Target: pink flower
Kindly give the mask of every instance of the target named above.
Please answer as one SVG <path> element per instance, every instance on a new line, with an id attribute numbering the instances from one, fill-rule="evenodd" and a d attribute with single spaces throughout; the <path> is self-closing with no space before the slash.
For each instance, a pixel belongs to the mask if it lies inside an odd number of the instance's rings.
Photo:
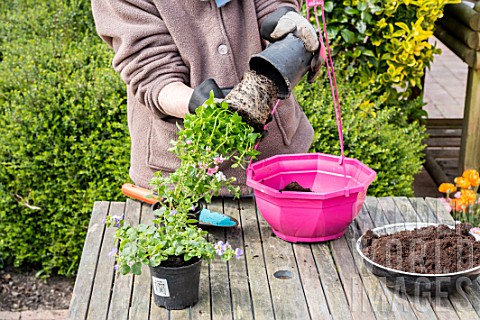
<path id="1" fill-rule="evenodd" d="M 209 168 L 207 171 L 207 175 L 212 176 L 218 171 L 219 167 L 217 166 L 213 167 L 215 168 Z"/>
<path id="2" fill-rule="evenodd" d="M 189 139 L 184 142 L 188 145 L 192 144 L 192 140 L 190 139 Z"/>
<path id="3" fill-rule="evenodd" d="M 460 193 L 459 191 L 455 193 L 454 196 L 454 197 L 458 199 L 459 198 L 461 197 L 461 191 Z"/>
<path id="4" fill-rule="evenodd" d="M 441 198 L 440 200 L 444 206 L 448 213 L 449 211 L 449 214 L 452 210 L 450 203 L 444 198 Z"/>
<path id="5" fill-rule="evenodd" d="M 214 158 L 215 163 L 218 164 L 223 163 L 225 159 L 221 154 L 219 157 Z"/>

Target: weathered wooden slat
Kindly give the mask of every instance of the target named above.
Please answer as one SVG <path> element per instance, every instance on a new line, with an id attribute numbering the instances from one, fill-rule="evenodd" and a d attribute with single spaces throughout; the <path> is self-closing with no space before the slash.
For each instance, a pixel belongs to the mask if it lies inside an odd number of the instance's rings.
<path id="1" fill-rule="evenodd" d="M 435 312 L 438 318 L 453 319 L 458 318 L 456 312 L 455 313 L 456 306 L 447 298 L 445 293 L 445 297 L 439 297 L 429 298 L 431 305 Z M 420 222 L 428 222 L 429 216 L 428 210 L 424 211 L 419 210 L 415 212 Z M 424 200 L 417 198 L 415 202 L 418 204 Z M 425 204 L 420 206 L 423 208 L 428 207 L 425 202 Z M 406 202 L 405 204 L 407 207 L 408 205 Z M 412 208 L 413 210 L 413 205 Z"/>
<path id="2" fill-rule="evenodd" d="M 480 12 L 475 11 L 472 7 L 467 4 L 462 2 L 463 3 L 451 4 L 447 4 L 444 8 L 445 15 L 451 15 L 457 18 L 465 24 L 475 31 L 480 31 Z"/>
<path id="3" fill-rule="evenodd" d="M 384 291 L 398 319 L 398 317 L 406 319 L 415 317 L 419 319 L 432 319 L 435 315 L 430 305 L 427 303 L 407 295 L 396 290 L 389 289 L 383 284 Z M 387 220 L 387 224 L 398 223 L 402 223 L 406 221 L 404 215 L 407 217 L 410 222 L 414 222 L 419 221 L 417 217 L 412 216 L 411 211 L 407 210 L 403 214 L 391 198 L 382 198 L 378 199 L 374 198 L 369 198 L 366 206 L 371 216 L 378 216 L 383 214 Z M 374 224 L 377 227 L 382 225 Z M 374 203 L 377 199 L 378 204 Z"/>
<path id="4" fill-rule="evenodd" d="M 199 289 L 199 300 L 191 309 L 191 319 L 198 320 L 210 320 L 211 318 L 210 284 L 210 264 L 205 261 L 202 262 L 201 271 Z M 172 312 L 171 316 L 175 317 L 177 315 Z"/>
<path id="5" fill-rule="evenodd" d="M 331 242 L 330 244 L 333 256 L 335 260 L 339 275 L 348 303 L 350 311 L 354 320 L 365 320 L 376 319 L 375 315 L 364 287 L 358 271 L 355 265 L 354 260 L 347 243 L 345 237 L 339 239 Z"/>
<path id="6" fill-rule="evenodd" d="M 240 201 L 240 220 L 244 235 L 245 258 L 247 263 L 254 318 L 259 320 L 263 320 L 275 319 L 274 314 L 273 305 L 270 292 L 267 269 L 265 263 L 260 232 L 255 207 L 254 200 L 250 198 L 245 198 Z M 259 214 L 258 219 L 264 219 Z"/>
<path id="7" fill-rule="evenodd" d="M 245 256 L 241 256 L 238 260 L 235 258 L 228 262 L 228 267 L 231 290 L 233 317 L 235 319 L 253 319 L 253 315 L 250 290 Z M 245 250 L 242 230 L 240 225 L 238 227 L 226 229 L 227 233 L 227 241 L 231 244 L 233 248 L 238 248 Z M 224 213 L 233 217 L 240 223 L 239 208 L 239 202 L 236 200 L 225 198 L 224 201 Z"/>
<path id="8" fill-rule="evenodd" d="M 128 310 L 124 309 L 129 305 L 131 296 L 133 281 L 133 274 L 121 275 L 119 271 L 116 271 L 115 276 L 115 281 L 111 301 L 113 302 L 110 307 L 107 319 L 116 320 L 128 319 Z M 140 218 L 141 202 L 127 199 L 125 210 L 125 222 L 131 225 L 138 225 Z"/>
<path id="9" fill-rule="evenodd" d="M 449 33 L 449 32 L 439 25 L 436 25 L 434 33 L 435 37 L 436 37 L 451 50 L 467 64 L 471 68 L 477 69 L 479 63 L 478 56 L 480 53 L 473 49 L 468 48 L 468 47 L 456 38 Z"/>
<path id="10" fill-rule="evenodd" d="M 463 23 L 458 20 L 452 15 L 447 15 L 436 21 L 440 25 L 454 36 L 459 39 L 470 48 L 476 50 L 480 50 L 480 33 L 471 29 Z"/>
<path id="11" fill-rule="evenodd" d="M 210 291 L 210 266 L 207 262 L 203 262 L 201 268 L 200 284 L 199 293 L 199 301 L 193 307 L 191 311 L 192 319 L 199 320 L 207 320 L 211 319 L 211 314 Z"/>
<path id="12" fill-rule="evenodd" d="M 105 226 L 102 220 L 105 218 L 108 212 L 109 202 L 95 202 L 85 241 L 81 259 L 79 269 L 71 299 L 68 319 L 74 320 L 85 319 L 87 314 L 89 304 L 97 265 L 98 255 L 99 254 Z"/>
<path id="13" fill-rule="evenodd" d="M 437 158 L 436 160 L 439 165 L 446 170 L 451 169 L 455 169 L 456 174 L 458 171 L 459 163 L 459 159 L 457 158 L 449 158 L 451 159 L 443 158 Z"/>
<path id="14" fill-rule="evenodd" d="M 346 240 L 355 262 L 357 269 L 362 280 L 363 285 L 368 296 L 374 312 L 377 319 L 395 319 L 395 315 L 386 296 L 380 280 L 367 269 L 362 259 L 358 253 L 355 246 L 356 240 L 360 235 L 354 226 L 350 225 L 345 235 Z"/>
<path id="15" fill-rule="evenodd" d="M 455 310 L 460 319 L 479 319 L 469 300 L 464 292 L 461 293 L 450 294 L 449 299 Z M 438 223 L 438 218 L 432 220 L 431 215 L 434 213 L 424 199 L 420 198 L 410 198 L 409 200 L 412 204 L 412 209 L 414 209 L 413 204 L 417 205 L 416 214 L 418 215 L 422 222 L 429 222 Z M 451 316 L 452 311 L 448 307 L 448 303 L 444 301 L 443 305 L 447 308 L 447 317 Z M 434 304 L 438 304 L 435 301 Z"/>
<path id="16" fill-rule="evenodd" d="M 134 317 L 135 311 L 131 312 L 130 320 L 137 319 L 139 320 L 144 319 L 155 320 L 160 319 L 165 320 L 169 319 L 169 311 L 166 309 L 155 305 L 154 300 L 154 295 L 152 291 L 152 285 L 150 271 L 148 267 L 146 272 L 144 272 L 144 268 L 142 266 L 142 278 L 138 278 L 140 279 L 143 287 L 148 283 L 148 289 L 144 288 L 148 291 L 149 303 L 149 318 Z M 151 205 L 143 203 L 142 206 L 141 217 L 141 221 L 146 223 L 150 223 L 155 217 L 152 212 Z M 136 290 L 134 286 L 133 298 L 135 298 Z M 141 294 L 140 292 L 136 293 L 140 296 Z"/>
<path id="17" fill-rule="evenodd" d="M 449 299 L 454 307 L 459 319 L 464 319 L 479 320 L 480 318 L 476 311 L 472 305 L 467 295 L 466 290 L 462 289 L 461 292 L 456 292 L 449 295 Z M 476 294 L 477 296 L 479 292 L 477 290 Z"/>
<path id="18" fill-rule="evenodd" d="M 429 147 L 455 147 L 459 148 L 461 143 L 461 137 L 441 138 L 431 137 L 433 138 L 429 138 L 425 139 L 425 144 Z"/>
<path id="19" fill-rule="evenodd" d="M 463 123 L 463 119 L 461 118 L 428 118 L 430 119 L 426 119 L 427 133 L 428 133 L 430 129 L 441 128 L 439 129 L 446 128 L 455 128 L 460 130 L 461 131 Z"/>
<path id="20" fill-rule="evenodd" d="M 360 212 L 353 223 L 349 227 L 344 237 L 347 245 L 353 258 L 356 268 L 361 279 L 365 290 L 368 296 L 373 310 L 377 319 L 395 319 L 395 314 L 392 308 L 384 287 L 380 279 L 371 273 L 366 267 L 356 248 L 356 240 L 367 230 L 375 227 L 374 220 L 380 225 L 389 224 L 382 212 L 377 199 L 369 196 L 367 196 Z"/>
<path id="21" fill-rule="evenodd" d="M 167 309 L 156 306 L 154 302 L 154 296 L 155 295 L 151 294 L 150 301 L 150 315 L 149 320 L 168 320 L 169 318 L 169 312 Z M 140 320 L 142 319 L 137 319 Z"/>
<path id="22" fill-rule="evenodd" d="M 461 137 L 462 133 L 462 129 L 461 128 L 457 129 L 451 128 L 437 128 L 433 127 L 427 129 L 427 135 L 428 133 L 430 138 L 457 138 Z M 462 126 L 463 124 L 463 118 L 462 120 Z"/>
<path id="23" fill-rule="evenodd" d="M 386 218 L 382 211 L 382 209 L 377 198 L 367 196 L 364 201 L 364 205 L 363 206 L 367 211 L 372 220 L 373 224 L 373 226 L 371 227 L 377 226 L 381 226 L 389 224 L 389 222 Z M 363 233 L 367 230 L 362 230 Z"/>
<path id="24" fill-rule="evenodd" d="M 292 244 L 284 241 L 273 235 L 272 230 L 268 225 L 265 220 L 259 218 L 259 222 L 263 244 L 263 249 L 270 285 L 275 316 L 278 319 L 309 319 L 310 317 L 306 301 L 301 284 L 293 250 Z M 285 279 L 281 278 L 277 278 L 273 275 L 278 271 L 291 272 L 292 278 Z M 290 307 L 295 305 L 295 308 Z"/>
<path id="25" fill-rule="evenodd" d="M 423 199 L 419 198 L 400 198 L 402 199 L 395 198 L 395 201 L 398 205 L 401 200 L 400 209 L 402 205 L 405 206 L 405 210 L 413 210 L 414 213 L 421 212 L 425 214 L 422 217 L 422 222 L 431 223 L 439 223 L 438 217 L 434 212 Z M 410 206 L 407 204 L 410 203 Z"/>
<path id="26" fill-rule="evenodd" d="M 150 303 L 152 294 L 151 290 L 150 271 L 147 266 L 143 265 L 142 268 L 142 274 L 139 276 L 134 275 L 132 297 L 130 305 L 129 319 L 149 319 L 150 311 L 150 307 L 156 308 L 156 306 L 150 306 Z M 148 224 L 152 223 L 153 217 L 151 210 L 151 205 L 143 203 L 141 209 L 140 223 L 144 224 Z"/>
<path id="27" fill-rule="evenodd" d="M 113 281 L 114 271 L 115 257 L 109 255 L 113 248 L 117 248 L 114 242 L 114 234 L 117 229 L 112 227 L 105 230 L 100 253 L 98 258 L 97 267 L 95 274 L 95 279 L 92 294 L 90 300 L 90 305 L 87 318 L 92 319 L 104 319 L 107 317 L 110 299 L 111 289 Z M 125 203 L 121 202 L 110 202 L 109 214 L 110 216 L 114 215 L 121 217 L 124 211 Z"/>
<path id="28" fill-rule="evenodd" d="M 462 135 L 462 142 L 460 156 L 460 172 L 466 169 L 471 169 L 473 168 L 478 169 L 480 166 L 480 139 L 479 135 L 480 131 L 480 66 L 476 68 L 469 68 L 467 79 L 467 88 L 464 111 L 464 129 Z M 480 51 L 476 54 L 480 55 Z"/>
<path id="29" fill-rule="evenodd" d="M 403 197 L 394 197 L 396 198 L 392 198 L 391 206 L 392 205 L 394 205 L 398 210 L 403 217 L 406 223 L 407 222 L 416 222 L 418 221 L 418 217 L 416 213 L 408 199 L 409 198 Z"/>
<path id="30" fill-rule="evenodd" d="M 348 306 L 348 302 L 339 277 L 336 270 L 334 261 L 331 256 L 328 244 L 324 243 L 316 243 L 311 245 L 317 268 L 317 272 L 320 277 L 322 285 L 331 315 L 333 319 L 352 319 L 351 313 Z"/>
<path id="31" fill-rule="evenodd" d="M 472 281 L 472 285 L 465 288 L 465 291 L 469 299 L 471 304 L 476 311 L 478 316 L 480 316 L 480 286 L 477 279 L 477 281 Z"/>
<path id="32" fill-rule="evenodd" d="M 435 214 L 439 223 L 450 225 L 454 225 L 455 221 L 452 216 L 448 213 L 445 207 L 439 198 L 432 198 L 428 197 L 424 199 L 426 200 L 425 201 L 428 206 Z"/>
<path id="33" fill-rule="evenodd" d="M 431 154 L 429 149 L 427 149 L 423 152 L 425 152 L 425 161 L 424 166 L 436 184 L 439 185 L 445 182 L 449 182 L 449 178 L 446 175 L 444 171 L 437 162 L 435 158 Z"/>
<path id="34" fill-rule="evenodd" d="M 456 294 L 451 297 L 451 300 L 455 307 L 461 319 L 468 319 L 464 316 L 466 312 L 471 317 L 472 310 L 468 306 L 463 296 L 464 292 L 472 307 L 476 310 L 477 316 L 480 316 L 480 287 L 474 284 L 473 286 L 467 289 L 463 292 L 459 294 Z M 452 216 L 448 213 L 446 209 L 439 199 L 435 198 L 426 198 L 425 202 L 431 210 L 435 212 L 438 217 L 440 223 L 442 223 L 450 225 L 454 225 L 455 222 Z M 442 305 L 440 303 L 440 310 L 444 310 L 441 309 Z"/>
<path id="35" fill-rule="evenodd" d="M 439 148 L 433 147 L 429 147 L 428 150 L 431 155 L 435 158 L 457 158 L 460 154 L 460 148 L 456 147 L 443 147 Z"/>
<path id="36" fill-rule="evenodd" d="M 169 310 L 169 320 L 177 320 L 190 319 L 190 314 L 193 313 L 193 307 L 191 306 L 186 308 L 178 310 Z"/>
<path id="37" fill-rule="evenodd" d="M 383 213 L 387 219 L 389 223 L 390 224 L 394 224 L 408 222 L 415 222 L 418 220 L 416 215 L 408 217 L 413 219 L 409 220 L 404 217 L 402 213 L 399 209 L 395 204 L 395 203 L 391 197 L 381 197 L 383 198 L 378 198 L 379 204 Z"/>
<path id="38" fill-rule="evenodd" d="M 231 299 L 229 279 L 228 275 L 227 264 L 218 257 L 213 259 L 210 265 L 210 283 L 212 307 L 212 319 L 231 319 L 232 303 Z M 219 241 L 226 242 L 225 230 L 221 228 L 209 228 L 209 240 L 215 243 Z M 221 198 L 216 198 L 208 206 L 209 210 L 223 213 L 223 204 Z"/>
<path id="39" fill-rule="evenodd" d="M 459 319 L 459 318 L 454 309 L 452 304 L 448 298 L 446 297 L 434 297 L 436 298 L 431 298 L 429 299 L 432 306 L 438 319 L 445 320 L 450 320 Z"/>
<path id="40" fill-rule="evenodd" d="M 305 295 L 310 313 L 312 319 L 331 319 L 332 317 L 330 313 L 319 276 L 314 258 L 312 254 L 312 250 L 310 244 L 293 244 L 293 246 Z M 333 306 L 339 308 L 349 311 L 344 305 Z M 348 311 L 348 313 L 344 319 L 350 319 L 350 314 Z"/>

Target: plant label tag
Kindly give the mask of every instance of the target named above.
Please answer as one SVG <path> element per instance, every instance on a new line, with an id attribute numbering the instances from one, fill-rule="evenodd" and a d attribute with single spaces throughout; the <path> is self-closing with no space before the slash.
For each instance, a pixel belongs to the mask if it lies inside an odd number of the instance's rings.
<path id="1" fill-rule="evenodd" d="M 307 8 L 318 6 L 322 6 L 324 2 L 323 0 L 306 0 L 306 4 Z"/>
<path id="2" fill-rule="evenodd" d="M 155 295 L 163 297 L 170 297 L 170 295 L 167 281 L 166 279 L 158 278 L 152 276 L 152 282 Z"/>

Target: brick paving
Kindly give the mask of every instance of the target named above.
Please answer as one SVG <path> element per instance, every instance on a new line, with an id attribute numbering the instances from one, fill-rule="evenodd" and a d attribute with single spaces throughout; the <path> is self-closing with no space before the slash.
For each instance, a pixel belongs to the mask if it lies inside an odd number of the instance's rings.
<path id="1" fill-rule="evenodd" d="M 450 50 L 437 39 L 433 38 L 430 43 L 436 43 L 437 47 L 442 49 L 442 54 L 435 57 L 430 69 L 426 71 L 424 91 L 424 101 L 428 104 L 424 108 L 428 113 L 428 118 L 433 119 L 454 118 L 458 119 L 463 118 L 464 104 L 466 88 L 468 68 L 466 64 Z"/>
<path id="2" fill-rule="evenodd" d="M 424 90 L 424 100 L 427 104 L 423 109 L 427 111 L 429 119 L 461 119 L 463 118 L 468 68 L 466 64 L 441 42 L 435 38 L 431 38 L 430 43 L 436 43 L 436 46 L 442 50 L 442 54 L 435 56 L 430 68 L 426 70 Z M 426 170 L 424 168 L 421 173 L 415 176 L 415 180 L 413 186 L 415 196 L 422 197 L 441 197 L 442 195 L 437 190 L 437 186 Z"/>

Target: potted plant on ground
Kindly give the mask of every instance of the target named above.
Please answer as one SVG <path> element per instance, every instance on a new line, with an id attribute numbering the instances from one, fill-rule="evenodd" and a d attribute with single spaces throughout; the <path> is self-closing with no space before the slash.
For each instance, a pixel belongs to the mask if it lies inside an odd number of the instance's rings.
<path id="1" fill-rule="evenodd" d="M 234 249 L 230 244 L 221 242 L 214 244 L 205 239 L 207 232 L 200 229 L 191 213 L 202 200 L 209 203 L 214 195 L 218 195 L 221 188 L 225 188 L 235 196 L 239 196 L 240 188 L 233 185 L 235 177 L 226 177 L 219 167 L 226 161 L 232 167 L 245 166 L 247 161 L 259 154 L 254 147 L 261 135 L 255 132 L 251 126 L 244 122 L 238 114 L 230 111 L 227 102 L 216 103 L 212 94 L 209 99 L 198 109 L 195 115 L 187 115 L 184 122 L 184 128 L 180 128 L 178 140 L 172 143 L 171 151 L 177 155 L 181 161 L 180 167 L 168 176 L 158 172 L 151 181 L 151 186 L 156 190 L 161 207 L 153 211 L 156 217 L 151 224 L 140 224 L 132 227 L 116 216 L 109 216 L 106 220 L 107 226 L 119 227 L 114 236 L 119 242 L 119 247 L 113 251 L 117 258 L 116 268 L 123 274 L 131 273 L 140 275 L 142 264 L 150 267 L 156 305 L 171 309 L 182 309 L 198 302 L 200 267 L 203 260 L 209 262 L 217 253 L 225 262 L 235 256 L 238 258 L 243 253 L 240 248 Z"/>

